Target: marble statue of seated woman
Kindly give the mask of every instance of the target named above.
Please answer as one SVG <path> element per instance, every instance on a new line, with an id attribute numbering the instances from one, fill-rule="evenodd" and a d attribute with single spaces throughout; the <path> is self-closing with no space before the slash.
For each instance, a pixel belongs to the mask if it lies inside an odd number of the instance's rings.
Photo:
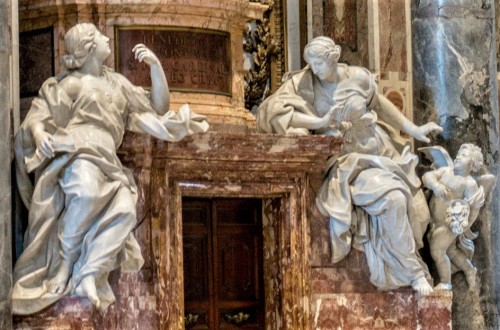
<path id="1" fill-rule="evenodd" d="M 191 112 L 187 104 L 177 111 L 169 111 L 169 92 L 167 82 L 159 60 L 146 46 L 139 44 L 133 48 L 136 59 L 150 66 L 152 84 L 150 92 L 133 85 L 123 76 L 102 64 L 110 54 L 109 38 L 99 32 L 93 24 L 81 23 L 68 30 L 64 39 L 67 54 L 64 58 L 65 71 L 57 77 L 49 78 L 43 85 L 15 138 L 17 177 L 20 194 L 29 211 L 28 227 L 25 234 L 24 251 L 15 264 L 13 275 L 12 305 L 14 314 L 30 314 L 41 310 L 67 294 L 88 297 L 97 308 L 106 308 L 115 299 L 108 281 L 108 273 L 119 267 L 125 271 L 138 271 L 143 263 L 140 248 L 132 232 L 137 222 L 136 211 L 137 189 L 130 171 L 123 167 L 116 153 L 126 129 L 150 134 L 163 140 L 176 141 L 190 134 L 207 131 L 208 125 L 204 117 Z M 33 171 L 35 180 L 33 185 L 27 173 Z"/>
<path id="2" fill-rule="evenodd" d="M 286 76 L 282 86 L 259 106 L 257 117 L 257 129 L 261 132 L 283 134 L 313 134 L 342 135 L 344 140 L 340 154 L 330 161 L 331 167 L 321 187 L 316 200 L 319 210 L 329 219 L 332 262 L 338 262 L 346 256 L 352 247 L 363 250 L 366 256 L 371 275 L 370 280 L 378 289 L 386 290 L 410 285 L 420 294 L 428 294 L 433 290 L 427 280 L 428 275 L 427 268 L 418 254 L 418 249 L 423 246 L 422 238 L 430 219 L 429 210 L 414 168 L 419 160 L 410 150 L 409 146 L 400 147 L 395 141 L 396 134 L 389 133 L 401 130 L 418 140 L 428 142 L 428 134 L 443 130 L 433 122 L 418 127 L 409 120 L 387 99 L 377 92 L 376 78 L 367 69 L 338 63 L 341 49 L 332 39 L 322 36 L 311 40 L 304 49 L 305 68 Z"/>

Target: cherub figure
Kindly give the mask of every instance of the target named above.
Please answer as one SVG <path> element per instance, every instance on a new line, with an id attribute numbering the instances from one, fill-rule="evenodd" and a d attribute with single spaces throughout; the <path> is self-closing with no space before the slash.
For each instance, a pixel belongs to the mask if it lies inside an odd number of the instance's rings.
<path id="1" fill-rule="evenodd" d="M 452 161 L 446 150 L 438 146 L 418 149 L 432 159 L 436 169 L 429 171 L 422 176 L 423 184 L 433 192 L 429 205 L 431 216 L 431 226 L 429 234 L 429 240 L 431 255 L 436 265 L 441 282 L 433 289 L 437 291 L 452 291 L 451 278 L 452 270 L 460 270 L 464 272 L 470 290 L 475 289 L 476 275 L 477 271 L 471 261 L 474 250 L 473 240 L 478 236 L 469 229 L 477 218 L 480 210 L 484 203 L 485 197 L 491 189 L 495 180 L 494 176 L 490 174 L 484 174 L 474 178 L 471 173 L 478 173 L 483 167 L 483 156 L 480 148 L 472 144 L 462 144 L 454 161 Z"/>

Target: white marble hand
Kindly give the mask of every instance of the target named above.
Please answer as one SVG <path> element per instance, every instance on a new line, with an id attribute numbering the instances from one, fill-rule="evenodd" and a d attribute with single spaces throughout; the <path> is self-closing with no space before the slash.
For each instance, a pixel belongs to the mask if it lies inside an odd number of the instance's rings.
<path id="1" fill-rule="evenodd" d="M 443 131 L 442 127 L 433 122 L 430 122 L 423 125 L 419 126 L 418 126 L 411 132 L 409 132 L 414 138 L 420 141 L 428 143 L 430 142 L 430 139 L 426 136 L 429 134 L 433 132 L 439 133 Z"/>
<path id="2" fill-rule="evenodd" d="M 448 191 L 448 189 L 447 187 L 440 183 L 436 183 L 433 187 L 433 192 L 435 195 L 435 196 L 443 198 L 447 195 Z"/>
<path id="3" fill-rule="evenodd" d="M 147 47 L 143 44 L 138 44 L 136 45 L 135 45 L 132 51 L 133 52 L 135 53 L 135 57 L 139 62 L 143 62 L 149 65 L 150 66 L 155 65 L 155 64 L 159 66 L 160 62 L 157 56 Z"/>
<path id="4" fill-rule="evenodd" d="M 52 145 L 52 135 L 42 129 L 43 130 L 36 130 L 33 134 L 37 148 L 38 151 L 42 153 L 42 155 L 48 158 L 53 158 L 54 156 L 54 149 Z"/>

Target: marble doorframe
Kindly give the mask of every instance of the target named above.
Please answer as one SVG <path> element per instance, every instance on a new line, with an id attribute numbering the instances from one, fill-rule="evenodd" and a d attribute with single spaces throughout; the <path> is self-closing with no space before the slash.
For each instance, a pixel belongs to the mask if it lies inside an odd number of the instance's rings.
<path id="1" fill-rule="evenodd" d="M 182 222 L 182 197 L 263 198 L 265 309 L 266 329 L 311 329 L 311 249 L 308 216 L 310 202 L 310 171 L 322 171 L 327 156 L 336 153 L 340 144 L 324 137 L 282 137 L 258 134 L 243 135 L 212 133 L 187 138 L 179 143 L 172 144 L 159 141 L 153 144 L 150 193 L 152 197 L 151 214 L 151 241 L 157 281 L 156 296 L 156 308 L 160 329 L 184 329 Z"/>
<path id="2" fill-rule="evenodd" d="M 160 273 L 158 277 L 171 285 L 160 287 L 159 296 L 166 298 L 158 301 L 159 306 L 160 324 L 168 323 L 170 328 L 174 323 L 184 329 L 183 282 L 182 214 L 182 197 L 263 198 L 263 252 L 264 256 L 265 316 L 266 329 L 308 329 L 310 302 L 310 252 L 308 222 L 301 209 L 299 200 L 304 199 L 304 189 L 300 189 L 296 182 L 282 183 L 230 183 L 219 181 L 192 180 L 185 177 L 170 177 L 165 188 L 170 192 L 160 212 L 164 215 L 169 214 L 171 220 L 166 225 L 168 229 L 162 233 L 168 237 L 157 238 L 164 243 L 163 248 L 153 249 L 160 253 L 156 257 L 166 261 L 159 269 Z M 306 178 L 299 178 L 298 182 L 303 183 Z M 169 301 L 168 306 L 162 303 Z"/>
<path id="3" fill-rule="evenodd" d="M 284 325 L 290 329 L 304 329 L 304 314 L 296 312 L 300 309 L 309 309 L 309 306 L 303 306 L 302 297 L 309 297 L 310 269 L 309 261 L 310 249 L 308 243 L 307 226 L 307 220 L 299 209 L 297 200 L 301 198 L 301 190 L 293 184 L 275 184 L 257 183 L 229 184 L 220 181 L 216 182 L 188 181 L 172 179 L 175 192 L 171 201 L 175 203 L 175 233 L 177 237 L 182 237 L 182 205 L 181 200 L 183 196 L 203 198 L 217 197 L 232 198 L 263 198 L 263 239 L 265 298 L 265 323 L 267 329 L 277 329 Z M 182 258 L 179 258 L 179 263 L 176 271 L 178 280 L 183 278 Z M 182 240 L 178 239 L 174 241 L 173 249 L 182 251 Z M 177 289 L 181 291 L 178 295 L 183 297 L 183 280 L 180 280 Z M 184 314 L 183 306 L 180 307 L 178 316 L 183 318 Z"/>

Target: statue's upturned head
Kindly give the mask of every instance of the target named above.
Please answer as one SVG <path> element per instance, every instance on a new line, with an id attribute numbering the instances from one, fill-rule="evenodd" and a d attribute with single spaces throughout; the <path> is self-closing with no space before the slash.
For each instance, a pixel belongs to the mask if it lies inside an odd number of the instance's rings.
<path id="1" fill-rule="evenodd" d="M 325 36 L 321 36 L 313 39 L 305 46 L 303 54 L 305 61 L 309 63 L 309 59 L 313 57 L 315 58 L 319 58 L 333 62 L 338 62 L 341 52 L 341 47 L 334 42 L 331 38 Z"/>
<path id="2" fill-rule="evenodd" d="M 65 44 L 66 54 L 63 58 L 63 65 L 69 70 L 77 69 L 83 66 L 87 59 L 94 45 L 94 40 L 97 30 L 94 24 L 88 23 L 79 23 L 68 30 L 65 36 Z"/>

